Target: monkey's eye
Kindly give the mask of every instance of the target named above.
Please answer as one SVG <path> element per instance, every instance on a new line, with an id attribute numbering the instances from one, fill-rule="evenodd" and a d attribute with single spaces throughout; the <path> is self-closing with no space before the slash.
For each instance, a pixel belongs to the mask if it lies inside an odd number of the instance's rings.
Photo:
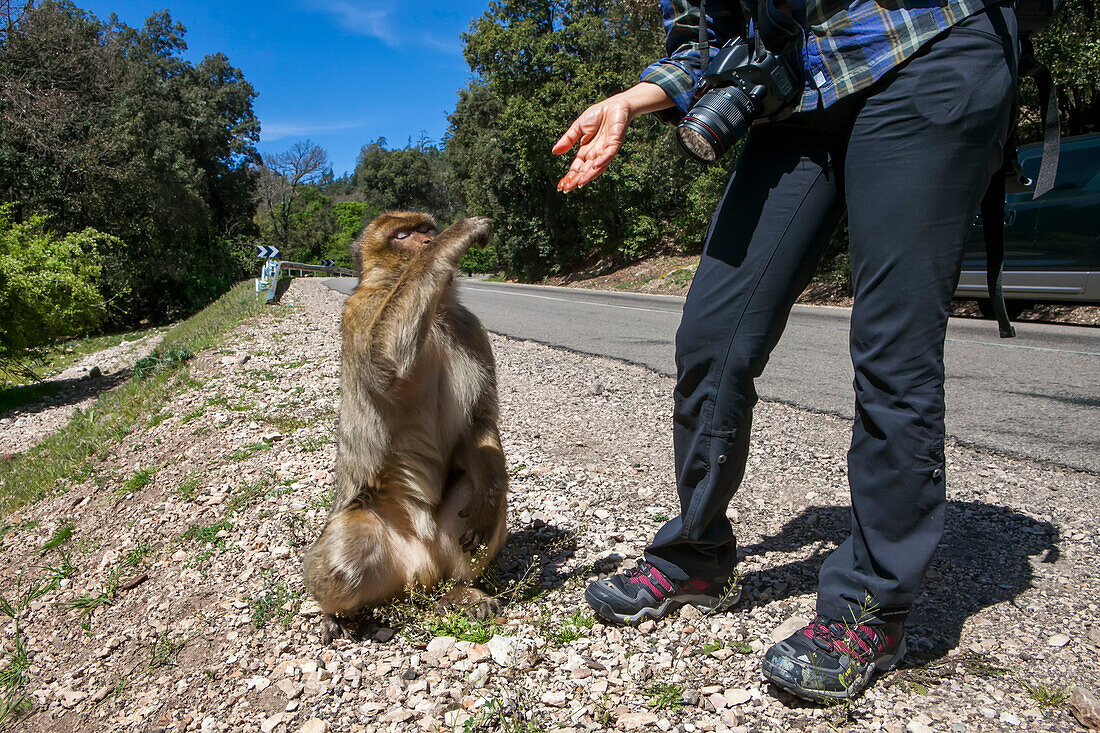
<path id="1" fill-rule="evenodd" d="M 435 235 L 435 228 L 428 224 L 424 224 L 416 230 L 420 233 L 425 234 Z"/>
<path id="2" fill-rule="evenodd" d="M 407 238 L 411 233 L 407 231 L 399 231 L 394 235 L 396 239 L 403 239 Z"/>

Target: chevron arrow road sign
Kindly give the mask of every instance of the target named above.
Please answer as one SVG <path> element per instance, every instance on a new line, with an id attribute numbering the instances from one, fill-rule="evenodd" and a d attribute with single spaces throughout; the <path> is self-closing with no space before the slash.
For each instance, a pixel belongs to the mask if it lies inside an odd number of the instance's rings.
<path id="1" fill-rule="evenodd" d="M 279 256 L 280 252 L 277 247 L 263 245 L 265 246 L 257 246 L 258 258 L 269 259 L 277 258 Z"/>
<path id="2" fill-rule="evenodd" d="M 336 263 L 335 262 L 334 260 L 330 259 L 324 259 L 321 264 L 325 267 L 334 267 Z"/>

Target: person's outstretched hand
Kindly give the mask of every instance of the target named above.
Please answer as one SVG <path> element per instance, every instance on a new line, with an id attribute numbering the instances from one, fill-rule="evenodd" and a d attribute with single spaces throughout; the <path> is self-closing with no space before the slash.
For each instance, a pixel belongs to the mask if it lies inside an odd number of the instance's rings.
<path id="1" fill-rule="evenodd" d="M 560 180 L 557 185 L 558 191 L 567 192 L 587 184 L 603 172 L 620 149 L 627 126 L 639 114 L 666 108 L 672 105 L 672 101 L 662 89 L 654 84 L 643 82 L 628 90 L 591 106 L 579 116 L 551 150 L 556 156 L 566 153 L 579 143 L 579 147 L 568 172 Z"/>

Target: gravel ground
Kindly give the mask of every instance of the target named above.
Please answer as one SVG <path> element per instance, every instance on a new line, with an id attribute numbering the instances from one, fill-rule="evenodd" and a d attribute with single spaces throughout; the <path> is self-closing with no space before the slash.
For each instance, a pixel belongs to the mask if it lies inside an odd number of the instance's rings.
<path id="1" fill-rule="evenodd" d="M 316 606 L 302 594 L 299 559 L 322 525 L 332 482 L 341 297 L 314 280 L 295 280 L 282 303 L 238 328 L 219 351 L 196 358 L 187 389 L 85 477 L 74 478 L 55 495 L 9 517 L 0 570 L 4 598 L 14 598 L 69 556 L 76 572 L 31 602 L 18 619 L 30 656 L 31 713 L 18 724 L 27 730 L 228 731 L 644 730 L 677 731 L 865 730 L 901 732 L 1080 729 L 1061 699 L 1042 707 L 1062 687 L 1100 687 L 1100 559 L 1096 476 L 948 444 L 949 500 L 947 532 L 910 619 L 911 649 L 903 669 L 883 677 L 855 704 L 825 708 L 804 704 L 766 685 L 758 670 L 764 648 L 812 612 L 816 572 L 825 554 L 842 538 L 847 518 L 844 458 L 850 426 L 842 420 L 771 403 L 759 404 L 747 478 L 730 511 L 742 545 L 743 601 L 733 611 L 708 617 L 689 612 L 632 630 L 594 624 L 580 595 L 589 579 L 631 563 L 673 508 L 670 420 L 672 382 L 642 368 L 493 336 L 500 384 L 503 439 L 511 470 L 510 538 L 492 570 L 498 587 L 511 585 L 502 615 L 479 642 L 440 633 L 439 617 L 402 604 L 407 623 L 366 621 L 361 639 L 322 646 Z M 41 547 L 66 522 L 73 536 L 58 549 Z M 14 647 L 16 628 L 4 627 L 5 652 Z"/>
<path id="2" fill-rule="evenodd" d="M 125 341 L 84 357 L 58 374 L 45 378 L 42 382 L 62 384 L 63 388 L 56 394 L 41 401 L 0 413 L 0 455 L 21 453 L 67 423 L 75 410 L 87 408 L 101 392 L 113 388 L 129 377 L 130 371 L 136 361 L 151 352 L 162 339 L 163 334 L 157 333 L 132 341 Z"/>

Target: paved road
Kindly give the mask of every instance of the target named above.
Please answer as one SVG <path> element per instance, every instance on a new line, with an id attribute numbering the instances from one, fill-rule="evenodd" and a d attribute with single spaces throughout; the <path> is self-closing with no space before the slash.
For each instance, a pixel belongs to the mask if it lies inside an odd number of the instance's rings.
<path id="1" fill-rule="evenodd" d="M 1018 338 L 1001 341 L 992 321 L 954 319 L 950 322 L 946 349 L 948 433 L 961 440 L 1016 455 L 1049 461 L 1100 475 L 1100 328 L 1017 324 Z M 460 284 L 462 300 L 492 332 L 642 364 L 665 375 L 674 374 L 673 340 L 683 304 L 683 298 L 462 280 Z M 784 335 L 757 387 L 761 398 L 851 418 L 852 412 L 851 368 L 847 348 L 849 310 L 841 308 L 796 306 Z M 354 278 L 332 278 L 329 286 L 347 293 L 355 286 Z"/>

